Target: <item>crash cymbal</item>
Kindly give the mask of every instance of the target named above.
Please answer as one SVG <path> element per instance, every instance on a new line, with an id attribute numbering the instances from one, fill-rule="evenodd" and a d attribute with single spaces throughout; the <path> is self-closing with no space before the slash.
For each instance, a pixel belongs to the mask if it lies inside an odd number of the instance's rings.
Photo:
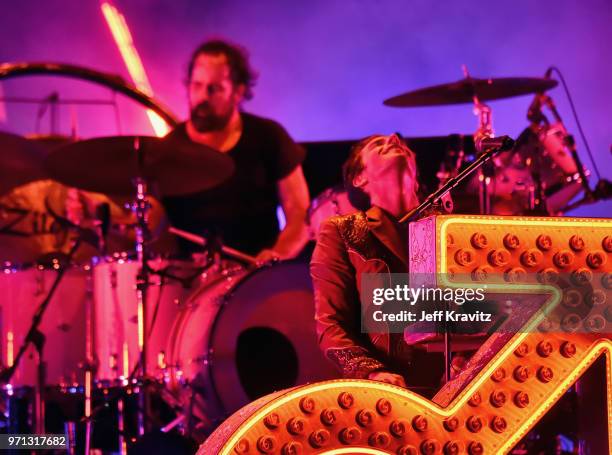
<path id="1" fill-rule="evenodd" d="M 42 165 L 44 159 L 46 155 L 45 148 L 35 142 L 30 141 L 18 135 L 4 132 L 0 132 L 0 195 L 7 193 L 12 189 L 23 184 L 37 180 L 44 179 L 46 175 Z"/>
<path id="2" fill-rule="evenodd" d="M 158 195 L 165 196 L 195 193 L 218 185 L 230 176 L 234 169 L 233 160 L 228 156 L 205 146 L 188 141 L 142 136 L 117 136 L 91 139 L 72 143 L 55 150 L 45 159 L 44 166 L 51 177 L 67 185 L 90 191 L 118 195 L 130 195 L 134 193 L 133 180 L 137 177 L 144 177 Z"/>
<path id="3" fill-rule="evenodd" d="M 480 101 L 486 101 L 506 98 L 546 91 L 558 85 L 556 80 L 545 78 L 523 78 L 514 77 L 510 78 L 492 78 L 486 79 L 466 78 L 456 82 L 438 85 L 412 91 L 386 99 L 383 104 L 394 107 L 412 107 L 472 103 L 474 95 L 478 96 Z"/>

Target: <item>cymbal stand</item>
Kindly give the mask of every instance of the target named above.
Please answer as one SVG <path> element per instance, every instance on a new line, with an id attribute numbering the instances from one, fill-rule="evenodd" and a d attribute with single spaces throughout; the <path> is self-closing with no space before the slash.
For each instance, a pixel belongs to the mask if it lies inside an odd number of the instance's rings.
<path id="1" fill-rule="evenodd" d="M 479 144 L 483 139 L 494 137 L 494 131 L 492 125 L 492 109 L 486 104 L 481 102 L 474 88 L 473 95 L 474 113 L 478 118 L 478 128 L 474 134 L 474 141 L 478 154 L 482 153 Z M 484 164 L 479 170 L 478 178 L 479 180 L 479 199 L 480 215 L 491 214 L 491 196 L 489 187 L 494 176 L 494 168 L 493 163 L 489 161 Z M 462 66 L 465 78 L 468 82 L 472 81 L 466 65 Z"/>
<path id="2" fill-rule="evenodd" d="M 131 207 L 136 219 L 136 246 L 137 260 L 140 265 L 137 277 L 136 291 L 137 295 L 138 321 L 138 339 L 140 366 L 143 383 L 140 389 L 140 399 L 138 415 L 138 434 L 143 435 L 147 429 L 147 417 L 149 409 L 149 400 L 147 384 L 147 362 L 148 354 L 147 343 L 148 337 L 147 322 L 148 318 L 147 309 L 147 293 L 149 285 L 149 268 L 147 262 L 147 256 L 146 243 L 149 237 L 148 220 L 148 215 L 151 205 L 148 200 L 147 182 L 140 172 L 143 168 L 144 158 L 144 152 L 141 148 L 140 139 L 136 137 L 134 143 L 134 149 L 138 164 L 139 176 L 134 179 L 134 184 L 136 192 L 136 198 L 133 202 Z"/>

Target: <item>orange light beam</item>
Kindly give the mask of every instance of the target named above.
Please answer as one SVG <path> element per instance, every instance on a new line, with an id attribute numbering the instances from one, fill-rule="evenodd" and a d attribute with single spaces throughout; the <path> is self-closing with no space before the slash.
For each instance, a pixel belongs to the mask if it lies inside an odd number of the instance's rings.
<path id="1" fill-rule="evenodd" d="M 118 48 L 129 74 L 137 88 L 149 96 L 153 96 L 153 91 L 138 53 L 136 49 L 128 26 L 124 16 L 120 13 L 116 7 L 107 2 L 103 2 L 100 7 Z M 156 136 L 161 137 L 166 135 L 169 130 L 168 124 L 151 109 L 147 109 L 147 116 Z"/>

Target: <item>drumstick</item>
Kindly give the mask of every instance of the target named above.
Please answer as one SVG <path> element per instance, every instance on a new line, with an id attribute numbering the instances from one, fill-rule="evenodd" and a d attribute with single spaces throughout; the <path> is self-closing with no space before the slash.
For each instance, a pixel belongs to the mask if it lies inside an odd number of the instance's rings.
<path id="1" fill-rule="evenodd" d="M 183 238 L 194 243 L 202 246 L 206 246 L 208 242 L 204 237 L 173 227 L 169 227 L 168 231 L 173 234 Z M 239 251 L 233 248 L 223 245 L 221 247 L 221 252 L 242 261 L 255 265 L 257 264 L 256 258 L 252 256 Z"/>

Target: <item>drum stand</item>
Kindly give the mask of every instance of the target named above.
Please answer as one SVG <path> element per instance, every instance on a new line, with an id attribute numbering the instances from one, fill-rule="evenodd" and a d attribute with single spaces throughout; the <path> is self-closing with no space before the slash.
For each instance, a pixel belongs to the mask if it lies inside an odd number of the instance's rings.
<path id="1" fill-rule="evenodd" d="M 492 162 L 488 161 L 479 169 L 479 206 L 481 215 L 486 215 L 491 214 L 491 195 L 489 190 L 489 186 L 494 176 L 494 167 Z M 490 107 L 483 103 L 481 103 L 476 95 L 474 95 L 474 113 L 479 117 L 479 127 L 474 136 L 475 142 L 477 145 L 481 139 L 493 137 L 494 133 L 492 127 L 492 113 Z M 476 151 L 478 154 L 482 153 L 481 149 Z"/>

